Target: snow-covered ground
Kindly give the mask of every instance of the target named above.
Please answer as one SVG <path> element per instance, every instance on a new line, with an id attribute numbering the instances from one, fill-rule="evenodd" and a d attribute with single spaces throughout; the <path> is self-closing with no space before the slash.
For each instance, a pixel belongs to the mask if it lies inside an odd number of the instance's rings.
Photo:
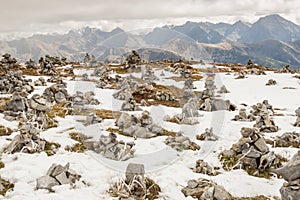
<path id="1" fill-rule="evenodd" d="M 7 193 L 5 198 L 14 200 L 25 199 L 31 200 L 38 199 L 48 200 L 53 199 L 87 199 L 92 200 L 112 199 L 107 193 L 110 184 L 115 178 L 123 177 L 126 166 L 131 162 L 145 164 L 146 175 L 155 180 L 162 189 L 161 195 L 163 199 L 177 200 L 192 199 L 191 197 L 185 198 L 181 190 L 186 185 L 188 180 L 202 177 L 207 178 L 225 187 L 233 196 L 242 197 L 248 197 L 260 195 L 271 196 L 280 196 L 279 189 L 284 181 L 274 177 L 270 179 L 258 178 L 248 175 L 244 170 L 236 170 L 227 172 L 221 169 L 221 174 L 210 177 L 206 175 L 194 173 L 190 168 L 194 166 L 196 160 L 201 159 L 216 167 L 222 167 L 217 157 L 221 151 L 227 149 L 241 138 L 240 129 L 244 127 L 252 127 L 255 122 L 238 122 L 230 120 L 236 115 L 238 111 L 227 111 L 207 112 L 199 111 L 202 116 L 199 124 L 194 125 L 180 125 L 163 121 L 164 115 L 173 115 L 181 112 L 181 109 L 162 106 L 141 107 L 149 111 L 154 121 L 168 130 L 175 131 L 181 131 L 193 141 L 201 146 L 200 151 L 190 151 L 178 152 L 164 144 L 165 136 L 148 139 L 135 139 L 135 157 L 126 161 L 120 162 L 106 159 L 94 152 L 76 153 L 65 151 L 63 147 L 76 143 L 67 135 L 71 128 L 97 140 L 101 134 L 107 134 L 106 128 L 114 126 L 114 120 L 106 120 L 100 124 L 85 126 L 78 119 L 85 119 L 79 116 L 68 116 L 64 118 L 57 118 L 60 126 L 42 132 L 41 137 L 47 140 L 61 144 L 61 148 L 55 155 L 48 157 L 46 153 L 34 154 L 17 153 L 13 154 L 2 154 L 2 160 L 5 164 L 5 168 L 0 169 L 0 176 L 15 184 L 14 190 Z M 273 107 L 283 109 L 275 111 L 285 116 L 274 116 L 275 124 L 281 129 L 276 133 L 266 133 L 265 136 L 278 135 L 292 131 L 300 132 L 300 128 L 292 126 L 296 119 L 294 111 L 300 106 L 300 79 L 292 78 L 292 74 L 278 74 L 268 71 L 266 75 L 249 75 L 244 79 L 236 79 L 233 74 L 228 75 L 224 73 L 217 74 L 216 83 L 218 88 L 224 84 L 230 92 L 223 96 L 239 108 L 245 107 L 240 104 L 246 104 L 248 113 L 251 106 L 266 99 Z M 87 184 L 79 182 L 74 189 L 67 185 L 54 187 L 55 193 L 50 193 L 45 190 L 35 190 L 36 178 L 45 175 L 52 162 L 64 165 L 69 162 L 75 171 L 82 176 L 81 180 Z M 71 95 L 78 91 L 94 91 L 101 104 L 94 107 L 98 109 L 119 110 L 123 101 L 116 100 L 111 96 L 116 90 L 95 88 L 95 82 L 79 81 L 67 81 L 68 91 Z M 214 133 L 221 137 L 217 142 L 195 140 L 195 135 L 202 133 L 209 127 L 214 127 Z M 167 85 L 173 85 L 183 88 L 183 81 L 179 82 L 167 78 L 175 75 L 165 71 L 166 77 L 160 77 L 161 70 L 156 70 L 155 74 L 161 79 L 157 83 Z M 274 151 L 289 159 L 297 150 L 293 148 L 275 148 Z M 17 123 L 5 121 L 0 113 L 0 124 L 13 128 L 17 128 Z M 1 149 L 10 142 L 6 139 L 11 139 L 17 134 L 13 132 L 12 136 L 0 137 Z M 198 91 L 203 90 L 205 75 L 204 79 L 193 83 Z M 279 84 L 272 86 L 264 86 L 269 79 L 274 79 Z M 118 139 L 132 142 L 133 138 L 118 135 Z M 35 93 L 42 93 L 45 87 L 36 87 Z M 89 70 L 75 70 L 78 74 L 86 73 L 90 75 Z M 285 87 L 292 87 L 296 89 L 282 89 Z M 140 77 L 138 73 L 133 76 Z"/>

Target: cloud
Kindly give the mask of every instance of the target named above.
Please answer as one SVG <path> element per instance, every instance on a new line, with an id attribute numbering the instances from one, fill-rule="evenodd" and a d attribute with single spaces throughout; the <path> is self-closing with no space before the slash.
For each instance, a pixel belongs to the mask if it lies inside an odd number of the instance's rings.
<path id="1" fill-rule="evenodd" d="M 177 23 L 189 19 L 193 19 L 197 21 L 207 20 L 214 21 L 220 20 L 230 22 L 237 19 L 244 19 L 252 21 L 256 20 L 259 16 L 277 13 L 295 22 L 299 22 L 297 15 L 300 11 L 300 2 L 297 0 L 246 0 L 242 1 L 236 0 L 168 0 L 164 1 L 158 0 L 78 0 L 50 0 L 52 1 L 30 0 L 23 1 L 17 0 L 10 0 L 1 3 L 0 22 L 0 32 L 57 32 L 64 31 L 73 27 L 77 28 L 86 25 L 92 25 L 105 28 L 110 29 L 117 25 L 125 29 L 134 29 L 152 26 L 166 22 Z"/>

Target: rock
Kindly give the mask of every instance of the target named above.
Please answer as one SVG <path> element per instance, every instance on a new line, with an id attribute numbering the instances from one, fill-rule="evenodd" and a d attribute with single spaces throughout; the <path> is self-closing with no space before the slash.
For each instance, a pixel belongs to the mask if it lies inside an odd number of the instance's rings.
<path id="1" fill-rule="evenodd" d="M 187 183 L 187 187 L 191 189 L 193 189 L 197 187 L 198 186 L 198 182 L 195 180 L 189 180 Z"/>
<path id="2" fill-rule="evenodd" d="M 50 175 L 44 175 L 46 176 L 39 177 L 36 182 L 37 182 L 36 185 L 36 189 L 48 189 L 46 190 L 52 191 L 52 187 L 59 185 L 60 185 L 58 181 L 54 178 L 49 176 Z"/>
<path id="3" fill-rule="evenodd" d="M 260 137 L 254 144 L 257 149 L 264 154 L 265 153 L 269 152 L 269 149 L 266 143 L 264 138 L 262 137 Z"/>
<path id="4" fill-rule="evenodd" d="M 254 130 L 251 128 L 246 127 L 242 127 L 241 132 L 242 136 L 246 138 L 247 138 L 253 135 L 254 134 Z"/>
<path id="5" fill-rule="evenodd" d="M 126 174 L 125 172 L 126 177 L 126 181 L 127 183 L 131 183 L 136 177 L 139 177 L 138 180 L 142 181 L 144 180 L 144 176 L 145 172 L 144 165 L 142 164 L 129 163 L 126 169 Z"/>
<path id="6" fill-rule="evenodd" d="M 40 111 L 49 111 L 51 110 L 51 106 L 52 106 L 51 102 L 48 102 L 45 98 L 38 95 L 39 94 L 34 94 L 36 95 L 33 95 L 29 102 L 30 107 L 35 110 Z"/>
<path id="7" fill-rule="evenodd" d="M 272 85 L 276 85 L 277 83 L 275 80 L 271 79 L 270 78 L 266 84 L 268 86 Z"/>
<path id="8" fill-rule="evenodd" d="M 217 200 L 231 200 L 232 198 L 230 194 L 226 191 L 224 187 L 217 185 L 214 188 L 214 199 Z"/>
<path id="9" fill-rule="evenodd" d="M 69 169 L 69 164 L 68 162 L 65 166 L 54 164 L 53 163 L 46 173 L 48 174 L 37 179 L 37 184 L 36 188 L 39 189 L 47 189 L 50 191 L 52 191 L 52 187 L 55 186 L 65 184 L 72 184 L 79 180 L 81 176 L 77 174 L 73 171 Z"/>
<path id="10" fill-rule="evenodd" d="M 300 198 L 300 192 L 299 188 L 298 190 L 295 190 L 290 187 L 286 187 L 282 186 L 280 189 L 281 197 L 282 200 L 299 200 Z"/>
<path id="11" fill-rule="evenodd" d="M 249 158 L 257 158 L 261 157 L 262 153 L 259 151 L 253 148 L 253 146 L 251 146 L 250 149 L 244 149 L 242 152 L 242 154 Z"/>
<path id="12" fill-rule="evenodd" d="M 277 170 L 278 173 L 287 181 L 292 181 L 300 178 L 300 151 L 298 151 L 289 162 L 285 164 L 285 165 Z"/>

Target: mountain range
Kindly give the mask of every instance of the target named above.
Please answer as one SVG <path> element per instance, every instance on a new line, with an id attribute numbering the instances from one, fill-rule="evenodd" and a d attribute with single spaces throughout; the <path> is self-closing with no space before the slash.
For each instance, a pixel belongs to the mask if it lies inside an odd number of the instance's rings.
<path id="1" fill-rule="evenodd" d="M 255 63 L 272 67 L 280 67 L 288 63 L 291 67 L 300 68 L 300 26 L 292 22 L 285 19 L 278 14 L 261 17 L 259 20 L 252 24 L 239 21 L 233 24 L 224 23 L 196 22 L 186 22 L 185 24 L 177 26 L 171 25 L 155 28 L 146 34 L 136 34 L 133 32 L 126 32 L 119 28 L 113 30 L 108 32 L 95 28 L 86 27 L 79 30 L 71 30 L 65 34 L 34 35 L 30 37 L 11 41 L 0 41 L 0 53 L 10 53 L 20 61 L 24 61 L 30 58 L 37 60 L 42 56 L 48 54 L 54 56 L 64 56 L 70 60 L 75 61 L 82 61 L 85 54 L 88 53 L 93 54 L 100 61 L 121 58 L 133 49 L 137 49 L 141 54 L 142 58 L 147 60 L 170 59 L 177 59 L 181 56 L 187 59 L 222 62 L 240 63 L 245 64 L 250 59 Z"/>

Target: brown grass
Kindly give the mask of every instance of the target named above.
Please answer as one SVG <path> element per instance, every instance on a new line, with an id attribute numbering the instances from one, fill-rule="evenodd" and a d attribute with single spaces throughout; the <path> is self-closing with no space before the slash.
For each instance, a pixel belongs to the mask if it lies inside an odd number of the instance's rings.
<path id="1" fill-rule="evenodd" d="M 1 98 L 0 101 L 0 112 L 5 112 L 3 111 L 7 110 L 7 103 L 12 99 L 8 98 Z"/>
<path id="2" fill-rule="evenodd" d="M 109 127 L 106 131 L 113 133 L 118 134 L 129 137 L 133 137 L 132 136 L 124 132 L 122 129 Z M 176 134 L 176 132 L 170 131 L 163 128 L 163 130 L 162 134 L 157 134 L 157 136 L 170 136 L 174 137 Z"/>
<path id="3" fill-rule="evenodd" d="M 10 134 L 14 131 L 12 130 L 11 129 L 6 127 L 2 125 L 0 125 L 0 136 L 5 136 L 12 135 Z"/>
<path id="4" fill-rule="evenodd" d="M 10 181 L 5 180 L 1 178 L 1 182 L 3 187 L 3 190 L 0 190 L 0 195 L 5 196 L 6 192 L 13 189 L 14 188 L 14 184 L 9 182 Z"/>

